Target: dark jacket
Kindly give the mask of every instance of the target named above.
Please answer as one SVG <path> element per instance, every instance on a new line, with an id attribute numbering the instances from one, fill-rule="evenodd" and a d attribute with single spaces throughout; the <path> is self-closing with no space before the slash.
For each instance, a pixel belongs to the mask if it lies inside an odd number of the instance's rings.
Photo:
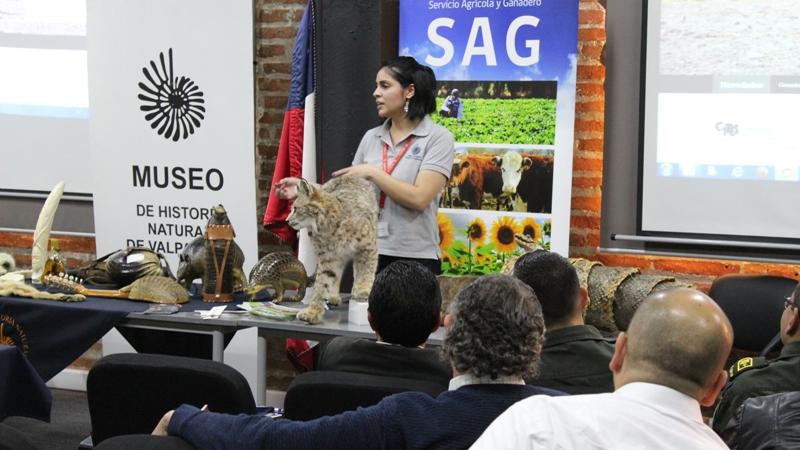
<path id="1" fill-rule="evenodd" d="M 781 449 L 800 449 L 800 392 L 787 392 L 746 399 L 740 408 L 720 434 L 723 439 L 732 450 Z"/>
<path id="2" fill-rule="evenodd" d="M 539 374 L 526 382 L 530 384 L 546 387 L 575 395 L 580 394 L 611 392 L 614 390 L 612 374 L 609 368 L 609 364 L 614 352 L 615 339 L 604 336 L 592 325 L 580 325 L 546 331 L 544 346 L 539 364 Z"/>
<path id="3" fill-rule="evenodd" d="M 316 368 L 320 370 L 337 371 L 404 378 L 408 379 L 429 381 L 441 384 L 446 391 L 452 375 L 451 366 L 441 356 L 439 349 L 435 348 L 409 348 L 398 345 L 380 343 L 364 338 L 336 337 L 323 346 L 319 355 Z"/>
<path id="4" fill-rule="evenodd" d="M 734 376 L 723 391 L 721 400 L 714 414 L 712 428 L 719 434 L 727 424 L 745 400 L 749 398 L 791 391 L 800 391 L 800 342 L 792 342 L 783 347 L 779 357 L 758 367 L 757 363 L 752 369 L 744 371 L 737 371 L 732 368 Z"/>
<path id="5" fill-rule="evenodd" d="M 435 398 L 416 392 L 405 392 L 386 397 L 376 405 L 309 421 L 272 420 L 261 416 L 240 415 L 236 416 L 199 411 L 196 407 L 183 405 L 176 409 L 169 425 L 169 434 L 181 437 L 199 449 L 235 450 L 260 449 L 340 449 L 347 450 L 368 449 L 372 450 L 391 449 L 464 449 L 472 445 L 493 420 L 513 404 L 532 395 L 562 395 L 551 390 L 532 386 L 504 384 L 475 384 L 444 392 Z"/>

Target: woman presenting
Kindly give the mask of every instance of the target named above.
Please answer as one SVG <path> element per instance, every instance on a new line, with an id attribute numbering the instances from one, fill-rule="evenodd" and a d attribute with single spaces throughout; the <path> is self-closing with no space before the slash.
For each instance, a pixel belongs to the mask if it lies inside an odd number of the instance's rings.
<path id="1" fill-rule="evenodd" d="M 436 110 L 435 94 L 436 80 L 432 70 L 410 57 L 398 57 L 385 63 L 376 74 L 376 87 L 373 93 L 379 117 L 386 119 L 383 124 L 367 131 L 361 140 L 351 166 L 334 172 L 333 177 L 349 174 L 362 176 L 374 183 L 380 191 L 379 202 L 380 213 L 378 227 L 379 271 L 395 260 L 411 260 L 420 262 L 436 274 L 440 274 L 439 235 L 437 221 L 439 197 L 451 173 L 454 155 L 454 140 L 452 134 L 445 128 L 432 122 L 428 115 Z M 286 178 L 276 184 L 278 198 L 295 199 L 298 179 Z"/>

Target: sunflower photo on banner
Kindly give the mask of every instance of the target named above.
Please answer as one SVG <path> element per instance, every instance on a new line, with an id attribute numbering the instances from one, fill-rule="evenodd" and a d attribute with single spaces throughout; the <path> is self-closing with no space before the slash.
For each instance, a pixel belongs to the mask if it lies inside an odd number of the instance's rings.
<path id="1" fill-rule="evenodd" d="M 399 54 L 412 56 L 433 69 L 436 76 L 436 109 L 431 119 L 452 132 L 456 142 L 451 176 L 442 192 L 439 205 L 440 253 L 444 275 L 478 275 L 507 271 L 507 266 L 523 253 L 537 249 L 549 249 L 567 256 L 569 243 L 577 58 L 578 0 L 532 0 L 521 2 L 490 0 L 478 2 L 431 2 L 424 0 L 400 0 Z"/>
<path id="2" fill-rule="evenodd" d="M 508 262 L 512 262 L 523 253 L 539 248 L 550 250 L 550 231 L 551 223 L 549 219 L 538 219 L 532 215 L 511 213 L 498 215 L 486 212 L 467 215 L 440 210 L 438 216 L 440 239 L 439 247 L 442 255 L 442 274 L 460 275 L 473 274 L 486 274 L 500 272 Z"/>

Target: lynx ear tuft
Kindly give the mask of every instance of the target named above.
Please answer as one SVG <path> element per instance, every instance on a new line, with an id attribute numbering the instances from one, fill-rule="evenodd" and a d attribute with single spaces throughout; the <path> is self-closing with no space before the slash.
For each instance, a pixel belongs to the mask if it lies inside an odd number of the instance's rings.
<path id="1" fill-rule="evenodd" d="M 313 189 L 311 185 L 306 179 L 302 178 L 300 179 L 299 190 L 306 196 L 310 196 L 313 191 Z"/>

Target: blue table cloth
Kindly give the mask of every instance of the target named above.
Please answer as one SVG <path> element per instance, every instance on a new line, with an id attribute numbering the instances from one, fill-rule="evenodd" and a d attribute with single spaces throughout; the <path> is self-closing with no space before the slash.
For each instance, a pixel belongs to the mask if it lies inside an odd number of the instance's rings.
<path id="1" fill-rule="evenodd" d="M 51 409 L 52 399 L 51 393 L 25 356 L 16 345 L 0 345 L 0 396 L 0 420 L 10 416 L 25 416 L 49 422 Z"/>

